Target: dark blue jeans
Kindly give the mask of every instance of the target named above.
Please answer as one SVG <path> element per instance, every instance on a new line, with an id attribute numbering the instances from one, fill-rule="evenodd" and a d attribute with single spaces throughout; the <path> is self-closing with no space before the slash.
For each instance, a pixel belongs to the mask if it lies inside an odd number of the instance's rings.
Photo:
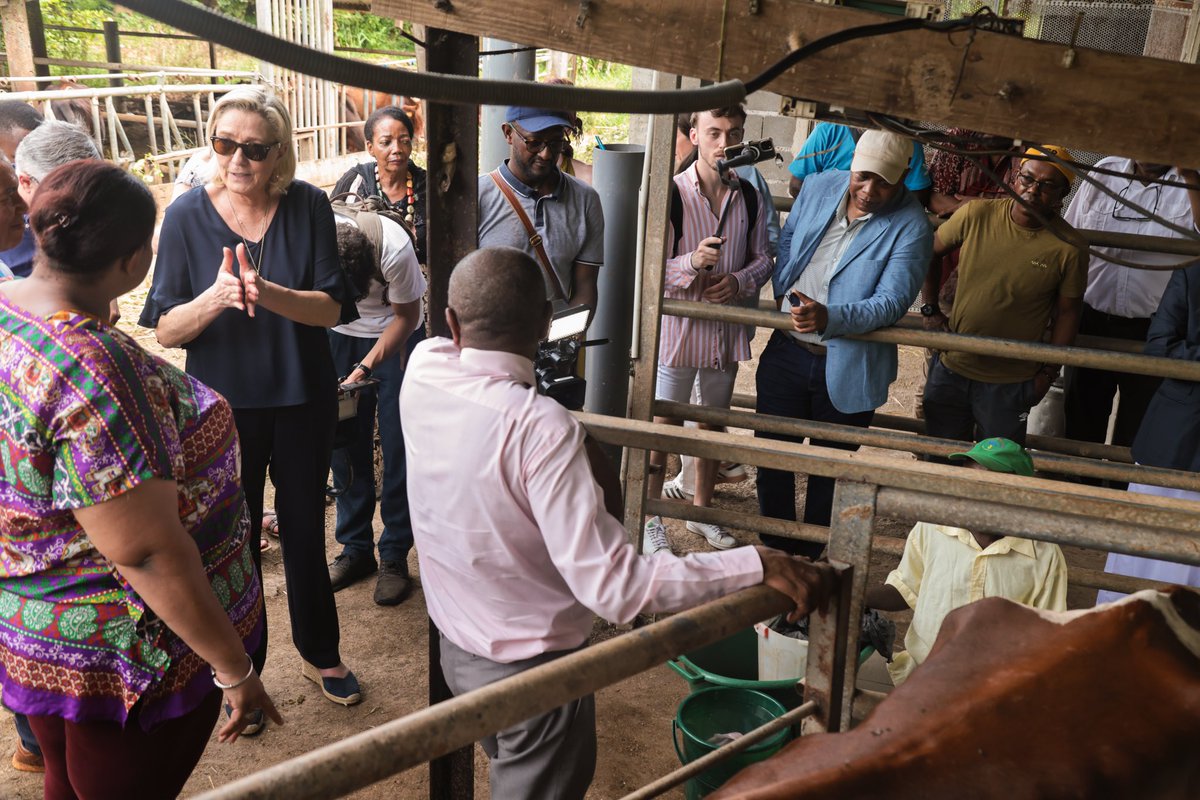
<path id="1" fill-rule="evenodd" d="M 786 333 L 775 331 L 760 358 L 756 378 L 756 412 L 764 414 L 865 427 L 870 425 L 875 410 L 849 414 L 839 411 L 830 400 L 826 383 L 826 358 L 808 351 L 794 342 Z M 796 520 L 795 473 L 759 467 L 757 477 L 757 490 L 760 515 L 792 521 Z M 810 524 L 828 526 L 831 519 L 835 481 L 830 478 L 808 475 L 803 521 Z M 817 558 L 823 549 L 823 545 L 764 534 L 759 538 L 766 544 L 792 553 Z M 755 432 L 756 437 L 802 443 L 805 437 L 761 432 Z M 856 451 L 859 446 L 822 440 L 810 440 L 812 445 Z"/>
<path id="2" fill-rule="evenodd" d="M 1012 383 L 991 383 L 973 380 L 953 372 L 941 362 L 940 356 L 935 356 L 925 385 L 924 402 L 926 432 L 928 436 L 972 442 L 994 437 L 1003 437 L 1024 445 L 1028 414 L 1034 403 L 1034 379 Z M 944 463 L 953 463 L 946 459 L 930 457 L 926 460 Z"/>
<path id="3" fill-rule="evenodd" d="M 372 376 L 381 380 L 376 389 L 362 392 L 359 399 L 357 432 L 351 445 L 334 454 L 332 469 L 337 486 L 346 488 L 337 499 L 335 538 L 343 548 L 343 554 L 355 559 L 372 557 L 374 548 L 373 519 L 376 501 L 373 445 L 374 427 L 377 418 L 384 465 L 380 511 L 384 528 L 378 541 L 379 560 L 405 564 L 414 541 L 408 502 L 405 450 L 398 405 L 400 389 L 404 375 L 399 354 L 374 367 Z M 330 330 L 329 335 L 335 368 L 339 377 L 344 377 L 375 345 L 376 339 L 347 336 Z M 405 345 L 409 354 L 424 337 L 424 328 L 419 326 Z"/>
<path id="4" fill-rule="evenodd" d="M 42 752 L 31 727 L 28 719 L 24 714 L 14 713 L 14 721 L 17 733 L 21 743 L 26 750 L 40 756 Z"/>

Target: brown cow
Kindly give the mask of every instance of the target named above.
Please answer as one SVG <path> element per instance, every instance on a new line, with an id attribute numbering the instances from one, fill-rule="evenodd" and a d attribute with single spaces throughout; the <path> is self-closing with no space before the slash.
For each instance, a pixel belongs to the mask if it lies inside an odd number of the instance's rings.
<path id="1" fill-rule="evenodd" d="M 712 796 L 712 800 L 765 800 L 769 798 L 849 798 L 1015 800 L 1042 798 L 1200 798 L 1200 593 L 1180 586 L 1164 592 L 1145 591 L 1097 609 L 1063 613 L 1041 612 L 995 597 L 953 611 L 946 619 L 927 661 L 851 732 L 803 737 L 770 759 L 744 770 Z"/>

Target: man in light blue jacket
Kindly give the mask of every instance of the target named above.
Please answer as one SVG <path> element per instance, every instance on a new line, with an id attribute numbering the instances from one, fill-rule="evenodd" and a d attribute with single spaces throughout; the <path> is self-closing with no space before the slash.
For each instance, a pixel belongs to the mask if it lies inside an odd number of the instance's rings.
<path id="1" fill-rule="evenodd" d="M 775 331 L 761 356 L 756 377 L 757 413 L 868 427 L 876 409 L 887 400 L 889 386 L 898 374 L 896 346 L 844 338 L 892 325 L 908 310 L 918 293 L 931 259 L 933 233 L 920 203 L 902 184 L 912 153 L 912 142 L 895 134 L 867 130 L 858 141 L 850 171 L 827 171 L 805 179 L 781 234 L 778 259 L 772 281 L 777 304 L 789 303 L 792 331 Z M 794 474 L 760 468 L 756 482 L 761 515 L 795 521 Z M 826 526 L 830 523 L 834 480 L 809 476 L 803 522 Z M 821 545 L 762 535 L 766 544 L 813 557 L 820 555 Z M 811 444 L 857 450 L 856 446 L 814 439 Z M 765 438 L 799 441 L 803 438 L 757 432 Z"/>

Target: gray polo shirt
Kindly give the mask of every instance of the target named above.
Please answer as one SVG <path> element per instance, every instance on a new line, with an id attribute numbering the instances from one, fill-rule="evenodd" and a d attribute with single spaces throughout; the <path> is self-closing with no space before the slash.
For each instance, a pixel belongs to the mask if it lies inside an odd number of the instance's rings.
<path id="1" fill-rule="evenodd" d="M 511 187 L 536 230 L 543 237 L 543 245 L 554 269 L 568 295 L 572 290 L 573 265 L 577 262 L 597 266 L 603 266 L 604 220 L 598 193 L 584 182 L 560 172 L 558 185 L 552 193 L 537 198 L 534 190 L 515 177 L 505 161 L 499 169 L 502 177 Z M 508 201 L 488 174 L 479 176 L 479 247 L 510 246 L 527 252 L 536 260 L 536 252 L 529 244 L 527 232 Z M 553 289 L 547 279 L 547 295 L 553 298 Z"/>

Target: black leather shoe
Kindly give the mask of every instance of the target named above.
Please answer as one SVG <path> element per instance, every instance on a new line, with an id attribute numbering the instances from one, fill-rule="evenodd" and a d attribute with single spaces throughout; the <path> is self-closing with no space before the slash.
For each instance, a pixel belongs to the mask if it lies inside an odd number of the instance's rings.
<path id="1" fill-rule="evenodd" d="M 370 556 L 363 556 L 355 557 L 344 553 L 336 557 L 329 567 L 329 573 L 333 591 L 336 592 L 376 572 L 377 566 L 375 559 Z"/>
<path id="2" fill-rule="evenodd" d="M 383 561 L 380 565 L 378 577 L 374 594 L 374 602 L 379 605 L 386 606 L 398 605 L 408 597 L 412 590 L 413 583 L 406 563 Z"/>

